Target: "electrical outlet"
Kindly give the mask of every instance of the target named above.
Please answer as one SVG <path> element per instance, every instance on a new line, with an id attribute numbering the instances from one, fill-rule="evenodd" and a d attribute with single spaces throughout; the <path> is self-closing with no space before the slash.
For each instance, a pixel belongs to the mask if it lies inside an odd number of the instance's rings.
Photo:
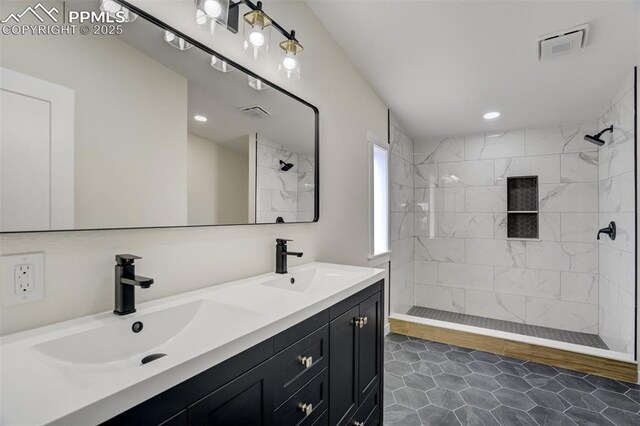
<path id="1" fill-rule="evenodd" d="M 31 253 L 27 254 L 23 254 L 2 256 L 2 276 L 3 298 L 3 305 L 7 306 L 37 301 L 44 299 L 44 253 Z"/>

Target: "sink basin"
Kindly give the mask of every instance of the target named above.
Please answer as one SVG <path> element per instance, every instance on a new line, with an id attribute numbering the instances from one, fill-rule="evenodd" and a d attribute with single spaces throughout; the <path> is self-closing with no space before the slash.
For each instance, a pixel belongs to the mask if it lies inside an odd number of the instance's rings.
<path id="1" fill-rule="evenodd" d="M 202 336 L 206 339 L 212 324 L 223 324 L 226 318 L 240 318 L 244 321 L 254 320 L 260 317 L 259 313 L 245 309 L 208 300 L 199 300 L 146 314 L 110 319 L 107 324 L 85 331 L 55 339 L 35 346 L 36 351 L 56 360 L 79 364 L 100 364 L 111 363 L 133 358 L 139 361 L 146 355 L 161 352 L 170 355 L 172 350 L 178 351 L 181 345 L 197 345 L 198 339 L 193 336 Z M 133 331 L 134 322 L 144 325 L 138 333 Z M 211 341 L 214 336 L 208 336 Z"/>
<path id="2" fill-rule="evenodd" d="M 325 290 L 329 287 L 334 287 L 342 285 L 362 275 L 357 272 L 326 268 L 312 268 L 291 272 L 266 282 L 262 283 L 262 285 L 273 287 L 296 292 L 313 293 L 318 291 Z"/>

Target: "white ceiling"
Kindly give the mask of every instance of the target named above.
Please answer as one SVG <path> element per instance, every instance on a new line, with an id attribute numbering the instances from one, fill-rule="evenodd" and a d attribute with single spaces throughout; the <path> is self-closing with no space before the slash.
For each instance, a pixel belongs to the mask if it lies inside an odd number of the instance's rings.
<path id="1" fill-rule="evenodd" d="M 551 123 L 570 122 L 594 118 L 603 112 L 640 59 L 639 35 L 640 17 L 640 2 L 630 0 L 610 1 L 453 1 L 369 0 L 365 1 L 307 0 L 308 4 L 365 77 L 380 95 L 411 136 L 418 138 L 499 130 Z M 579 54 L 555 58 L 546 62 L 538 62 L 536 40 L 538 36 L 584 23 L 590 24 L 588 46 Z M 501 111 L 503 115 L 492 123 L 481 118 L 486 111 Z"/>

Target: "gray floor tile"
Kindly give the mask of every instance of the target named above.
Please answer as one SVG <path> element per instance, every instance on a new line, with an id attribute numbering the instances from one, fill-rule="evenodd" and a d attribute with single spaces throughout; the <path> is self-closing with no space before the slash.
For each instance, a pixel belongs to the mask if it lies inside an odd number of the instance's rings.
<path id="1" fill-rule="evenodd" d="M 553 378 L 546 376 L 542 376 L 538 374 L 534 374 L 532 373 L 524 378 L 528 383 L 534 387 L 545 390 L 553 392 L 559 392 L 564 389 L 564 386 L 562 385 Z"/>
<path id="2" fill-rule="evenodd" d="M 522 377 L 526 376 L 531 373 L 524 365 L 519 364 L 511 362 L 502 361 L 494 365 L 503 372 L 515 376 Z"/>
<path id="3" fill-rule="evenodd" d="M 600 414 L 591 411 L 576 407 L 572 407 L 565 411 L 565 414 L 571 418 L 577 425 L 582 426 L 610 426 L 614 424 L 608 420 Z"/>
<path id="4" fill-rule="evenodd" d="M 624 395 L 614 392 L 599 389 L 592 393 L 592 395 L 610 407 L 617 408 L 622 410 L 629 411 L 636 413 L 640 410 L 640 405 L 634 401 L 630 399 Z"/>
<path id="5" fill-rule="evenodd" d="M 387 390 L 392 391 L 401 388 L 405 386 L 403 379 L 390 373 L 386 372 L 384 374 L 384 389 Z"/>
<path id="6" fill-rule="evenodd" d="M 536 422 L 526 412 L 505 406 L 500 406 L 491 412 L 502 426 L 537 426 Z"/>
<path id="7" fill-rule="evenodd" d="M 493 378 L 486 376 L 474 373 L 464 376 L 464 380 L 472 387 L 492 392 L 500 388 L 500 386 Z"/>
<path id="8" fill-rule="evenodd" d="M 494 354 L 480 351 L 475 351 L 471 353 L 471 355 L 476 360 L 494 364 L 501 361 L 500 357 Z"/>
<path id="9" fill-rule="evenodd" d="M 396 403 L 414 409 L 419 409 L 426 406 L 430 404 L 429 400 L 426 395 L 425 391 L 415 389 L 410 387 L 406 387 L 397 390 L 393 392 L 394 399 Z"/>
<path id="10" fill-rule="evenodd" d="M 524 364 L 524 365 L 530 372 L 536 374 L 544 376 L 553 377 L 559 374 L 557 370 L 554 367 L 529 361 Z"/>
<path id="11" fill-rule="evenodd" d="M 602 412 L 604 416 L 618 426 L 640 425 L 640 415 L 626 411 L 617 409 L 615 408 L 609 407 Z"/>
<path id="12" fill-rule="evenodd" d="M 640 386 L 531 362 L 414 338 L 408 339 L 397 334 L 385 339 L 384 406 L 384 425 L 404 426 L 433 425 L 499 425 L 575 426 L 640 425 Z"/>
<path id="13" fill-rule="evenodd" d="M 590 375 L 584 378 L 590 383 L 598 388 L 610 391 L 624 394 L 628 389 L 628 387 L 618 381 L 608 378 Z"/>
<path id="14" fill-rule="evenodd" d="M 494 378 L 500 385 L 506 388 L 522 392 L 525 392 L 533 387 L 526 381 L 523 378 L 503 373 Z"/>
<path id="15" fill-rule="evenodd" d="M 467 405 L 456 410 L 455 413 L 458 418 L 463 425 L 476 426 L 498 426 L 499 424 L 493 415 L 488 411 L 478 408 Z"/>
<path id="16" fill-rule="evenodd" d="M 585 380 L 581 378 L 565 374 L 560 374 L 554 378 L 561 384 L 567 388 L 589 393 L 594 391 L 595 387 Z"/>
<path id="17" fill-rule="evenodd" d="M 418 353 L 424 351 L 426 349 L 424 344 L 416 341 L 410 341 L 401 343 L 402 350 Z"/>
<path id="18" fill-rule="evenodd" d="M 438 365 L 442 370 L 444 372 L 458 376 L 464 376 L 473 372 L 465 364 L 457 362 L 451 361 L 447 361 Z"/>
<path id="19" fill-rule="evenodd" d="M 446 373 L 444 373 L 434 377 L 434 379 L 437 385 L 446 389 L 455 391 L 459 391 L 468 387 L 468 385 L 462 377 L 461 377 Z"/>
<path id="20" fill-rule="evenodd" d="M 470 405 L 488 410 L 492 410 L 500 405 L 499 401 L 489 392 L 478 389 L 472 388 L 468 388 L 459 392 L 460 395 L 465 402 Z"/>
<path id="21" fill-rule="evenodd" d="M 494 377 L 500 374 L 502 372 L 495 366 L 496 365 L 481 361 L 473 361 L 466 365 L 474 372 L 483 375 L 487 376 Z"/>
<path id="22" fill-rule="evenodd" d="M 468 325 L 502 331 L 548 339 L 604 349 L 608 349 L 605 343 L 598 335 L 594 334 L 582 333 L 525 324 L 470 315 L 445 311 L 422 307 L 414 306 L 406 313 L 409 315 L 449 322 Z"/>
<path id="23" fill-rule="evenodd" d="M 395 404 L 386 408 L 384 414 L 384 425 L 410 426 L 420 426 L 422 423 L 418 415 L 417 411 L 399 404 Z"/>
<path id="24" fill-rule="evenodd" d="M 432 350 L 425 350 L 427 351 L 420 352 L 419 355 L 421 359 L 427 361 L 435 363 L 439 363 L 444 362 L 448 360 L 444 353 L 440 352 L 430 351 Z"/>
<path id="25" fill-rule="evenodd" d="M 454 426 L 461 425 L 454 412 L 434 405 L 431 405 L 418 410 L 418 413 L 424 425 L 435 426 Z"/>
<path id="26" fill-rule="evenodd" d="M 387 341 L 396 343 L 400 343 L 408 341 L 409 339 L 407 336 L 399 334 L 391 333 L 385 337 L 386 342 Z"/>
<path id="27" fill-rule="evenodd" d="M 432 404 L 447 409 L 454 410 L 465 405 L 465 403 L 457 392 L 451 391 L 447 389 L 441 388 L 436 388 L 427 392 L 427 395 Z"/>
<path id="28" fill-rule="evenodd" d="M 421 360 L 421 361 L 416 362 L 411 365 L 414 371 L 425 375 L 434 376 L 442 373 L 443 371 L 441 367 L 438 364 L 428 361 Z"/>
<path id="29" fill-rule="evenodd" d="M 494 395 L 503 405 L 522 410 L 526 411 L 530 409 L 536 405 L 526 394 L 508 389 L 502 388 L 493 392 Z"/>
<path id="30" fill-rule="evenodd" d="M 449 360 L 465 364 L 473 361 L 474 359 L 467 353 L 453 350 L 446 353 L 445 354 L 445 355 Z"/>
<path id="31" fill-rule="evenodd" d="M 393 353 L 393 358 L 396 360 L 407 363 L 412 363 L 420 360 L 420 358 L 418 354 L 414 352 L 404 351 L 406 350 L 401 350 Z"/>
<path id="32" fill-rule="evenodd" d="M 597 399 L 593 396 L 589 394 L 571 389 L 565 389 L 558 394 L 569 403 L 574 406 L 592 411 L 599 412 L 603 410 L 607 406 L 603 402 Z"/>
<path id="33" fill-rule="evenodd" d="M 563 413 L 554 410 L 539 406 L 537 406 L 528 411 L 528 413 L 539 425 L 546 426 L 576 426 L 576 423 Z"/>
<path id="34" fill-rule="evenodd" d="M 405 385 L 419 390 L 426 391 L 432 389 L 436 387 L 434 380 L 429 376 L 418 373 L 413 373 L 403 377 Z"/>
<path id="35" fill-rule="evenodd" d="M 395 360 L 384 363 L 384 369 L 388 372 L 396 375 L 400 377 L 414 372 L 413 368 L 409 364 L 396 360 Z"/>
<path id="36" fill-rule="evenodd" d="M 535 388 L 527 392 L 526 395 L 537 405 L 556 410 L 563 411 L 571 406 L 563 399 L 556 394 L 551 392 Z"/>

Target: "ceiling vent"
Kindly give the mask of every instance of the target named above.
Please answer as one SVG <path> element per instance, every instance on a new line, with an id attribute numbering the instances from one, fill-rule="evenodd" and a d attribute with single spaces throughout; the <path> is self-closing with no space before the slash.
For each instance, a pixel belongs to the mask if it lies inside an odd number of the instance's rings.
<path id="1" fill-rule="evenodd" d="M 255 105 L 253 106 L 241 107 L 240 110 L 252 118 L 262 119 L 263 118 L 268 118 L 272 116 L 272 114 L 260 105 Z"/>
<path id="2" fill-rule="evenodd" d="M 571 53 L 576 53 L 583 49 L 587 43 L 588 31 L 589 27 L 587 23 L 582 25 L 542 36 L 538 38 L 538 60 L 544 60 Z"/>

